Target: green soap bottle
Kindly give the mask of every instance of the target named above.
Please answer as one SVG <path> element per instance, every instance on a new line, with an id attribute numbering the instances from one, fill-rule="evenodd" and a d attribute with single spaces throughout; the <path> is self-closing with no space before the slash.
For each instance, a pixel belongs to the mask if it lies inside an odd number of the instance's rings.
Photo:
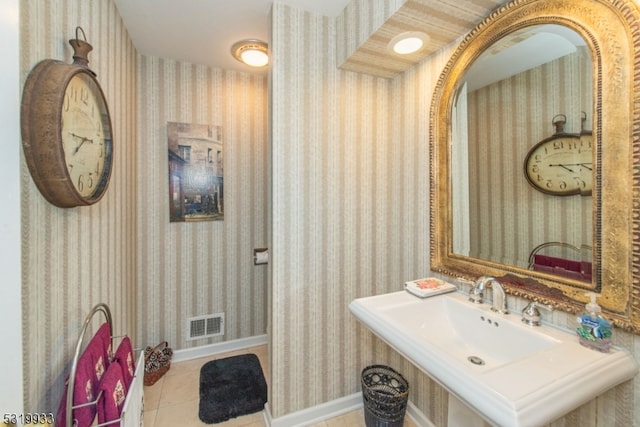
<path id="1" fill-rule="evenodd" d="M 596 299 L 598 295 L 592 292 L 586 293 L 590 298 L 590 302 L 585 305 L 586 310 L 577 320 L 579 324 L 577 331 L 579 338 L 579 342 L 584 346 L 605 353 L 609 352 L 611 347 L 612 332 L 612 324 L 601 315 L 601 307 L 597 304 Z"/>

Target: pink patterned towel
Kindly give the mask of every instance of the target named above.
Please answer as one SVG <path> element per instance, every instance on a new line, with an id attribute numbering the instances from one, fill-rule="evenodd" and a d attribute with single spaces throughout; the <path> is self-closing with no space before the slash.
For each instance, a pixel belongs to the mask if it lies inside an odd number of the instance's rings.
<path id="1" fill-rule="evenodd" d="M 101 424 L 114 421 L 114 426 L 119 419 L 124 405 L 127 391 L 125 387 L 122 369 L 118 363 L 112 363 L 107 370 L 99 388 L 102 393 L 102 397 L 98 403 L 98 423 Z"/>
<path id="2" fill-rule="evenodd" d="M 113 361 L 119 363 L 122 370 L 126 391 L 128 391 L 134 375 L 135 369 L 135 361 L 131 343 L 129 337 L 125 336 L 122 340 L 115 353 Z"/>
<path id="3" fill-rule="evenodd" d="M 96 356 L 87 348 L 78 359 L 75 378 L 73 396 L 73 406 L 75 406 L 94 401 L 97 397 L 98 385 L 96 378 Z M 72 410 L 73 417 L 77 422 L 77 427 L 87 427 L 91 425 L 95 418 L 96 414 L 96 405 L 90 405 Z M 59 426 L 66 425 L 66 403 L 68 390 L 68 378 L 65 385 L 65 390 L 60 404 L 56 420 Z"/>
<path id="4" fill-rule="evenodd" d="M 588 262 L 576 261 L 543 255 L 535 255 L 534 258 L 533 270 L 546 272 L 565 277 L 586 281 L 591 281 L 592 277 L 592 264 Z"/>
<path id="5" fill-rule="evenodd" d="M 107 322 L 103 323 L 93 337 L 101 340 L 105 357 L 110 360 L 113 354 L 112 341 L 112 332 L 109 325 Z"/>
<path id="6" fill-rule="evenodd" d="M 74 385 L 73 406 L 75 406 L 93 401 L 97 398 L 99 385 L 109 365 L 109 357 L 111 341 L 111 331 L 108 323 L 104 323 L 88 343 L 85 349 L 78 359 Z M 95 418 L 96 412 L 96 405 L 89 405 L 89 406 L 76 409 L 72 412 L 75 420 L 76 418 L 78 427 L 90 426 Z M 62 400 L 59 407 L 57 420 L 60 425 L 66 425 L 66 405 L 68 382 L 67 378 Z"/>

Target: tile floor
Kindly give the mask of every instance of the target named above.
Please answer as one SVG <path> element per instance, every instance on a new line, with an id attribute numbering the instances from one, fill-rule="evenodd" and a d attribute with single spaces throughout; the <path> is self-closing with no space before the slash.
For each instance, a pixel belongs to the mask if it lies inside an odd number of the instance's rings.
<path id="1" fill-rule="evenodd" d="M 199 396 L 199 375 L 201 366 L 208 361 L 239 354 L 250 353 L 256 354 L 260 360 L 262 368 L 268 383 L 269 381 L 266 345 L 189 361 L 173 363 L 170 370 L 152 386 L 144 388 L 145 402 L 144 423 L 145 427 L 189 427 L 208 426 L 199 420 L 198 416 Z M 309 427 L 365 427 L 363 410 L 357 410 L 314 425 Z M 212 425 L 218 427 L 265 427 L 263 412 L 259 412 Z M 409 418 L 405 417 L 404 427 L 417 427 Z"/>

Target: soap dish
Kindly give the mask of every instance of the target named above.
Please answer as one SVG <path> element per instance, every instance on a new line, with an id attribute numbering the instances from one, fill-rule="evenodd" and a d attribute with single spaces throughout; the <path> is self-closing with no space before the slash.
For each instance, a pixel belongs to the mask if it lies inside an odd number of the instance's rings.
<path id="1" fill-rule="evenodd" d="M 407 282 L 405 284 L 405 289 L 410 293 L 421 298 L 424 298 L 457 290 L 456 286 L 437 278 L 425 278 Z"/>

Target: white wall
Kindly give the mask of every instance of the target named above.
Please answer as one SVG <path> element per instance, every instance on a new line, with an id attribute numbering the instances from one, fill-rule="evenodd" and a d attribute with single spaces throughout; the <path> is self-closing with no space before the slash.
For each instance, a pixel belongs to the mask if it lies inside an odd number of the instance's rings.
<path id="1" fill-rule="evenodd" d="M 3 349 L 0 353 L 0 385 L 0 414 L 23 412 L 23 384 L 21 322 L 21 263 L 20 214 L 20 153 L 21 149 L 19 119 L 20 98 L 19 53 L 19 0 L 0 0 L 0 55 L 0 67 L 3 71 L 3 77 L 0 81 L 0 136 L 2 151 L 0 158 L 0 180 L 3 189 L 0 207 L 0 270 L 2 277 L 0 288 L 0 337 Z"/>

